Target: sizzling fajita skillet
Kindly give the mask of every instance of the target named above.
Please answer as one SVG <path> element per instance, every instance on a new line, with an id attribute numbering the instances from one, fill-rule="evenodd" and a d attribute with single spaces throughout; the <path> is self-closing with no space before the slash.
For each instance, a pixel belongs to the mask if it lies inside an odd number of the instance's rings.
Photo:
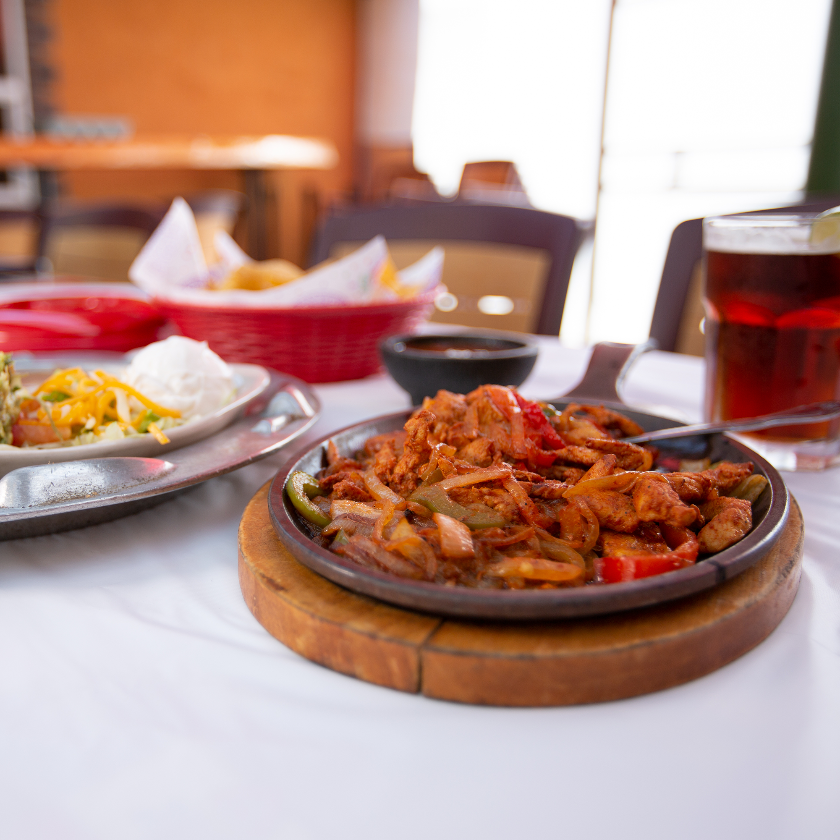
<path id="1" fill-rule="evenodd" d="M 342 455 L 352 456 L 371 436 L 401 429 L 410 413 L 400 412 L 357 424 L 330 435 L 291 459 L 273 480 L 269 495 L 270 517 L 279 538 L 299 562 L 333 582 L 348 589 L 408 609 L 455 617 L 497 620 L 540 620 L 604 614 L 659 604 L 709 589 L 744 571 L 765 555 L 780 537 L 787 520 L 790 501 L 786 486 L 775 468 L 743 444 L 721 433 L 704 439 L 688 438 L 674 445 L 692 447 L 692 457 L 701 449 L 710 460 L 752 461 L 755 473 L 766 477 L 769 485 L 753 507 L 753 528 L 739 543 L 686 568 L 653 577 L 619 583 L 548 590 L 502 590 L 447 586 L 431 582 L 408 580 L 360 566 L 316 545 L 283 491 L 288 475 L 299 470 L 315 475 L 324 465 L 327 442 L 332 441 Z M 681 425 L 673 419 L 632 409 L 622 402 L 616 388 L 635 358 L 646 348 L 604 343 L 595 347 L 588 370 L 576 388 L 560 398 L 545 400 L 559 408 L 576 401 L 601 404 L 621 411 L 649 431 Z"/>

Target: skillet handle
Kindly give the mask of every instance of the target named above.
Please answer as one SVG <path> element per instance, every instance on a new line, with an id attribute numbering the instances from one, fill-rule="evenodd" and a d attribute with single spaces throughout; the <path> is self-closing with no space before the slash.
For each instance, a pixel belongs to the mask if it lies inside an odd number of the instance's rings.
<path id="1" fill-rule="evenodd" d="M 563 395 L 563 399 L 572 400 L 604 402 L 624 404 L 617 390 L 630 368 L 641 354 L 658 347 L 658 342 L 654 339 L 650 339 L 637 345 L 606 342 L 601 342 L 594 345 L 588 366 L 582 378 L 575 387 Z"/>

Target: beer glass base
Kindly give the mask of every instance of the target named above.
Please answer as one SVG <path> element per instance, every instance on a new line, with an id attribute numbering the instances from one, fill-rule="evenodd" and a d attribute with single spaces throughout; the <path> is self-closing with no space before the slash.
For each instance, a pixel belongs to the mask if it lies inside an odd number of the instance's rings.
<path id="1" fill-rule="evenodd" d="M 824 440 L 793 442 L 787 442 L 768 440 L 744 433 L 731 435 L 763 457 L 779 470 L 796 471 L 820 471 L 840 464 L 840 440 Z"/>

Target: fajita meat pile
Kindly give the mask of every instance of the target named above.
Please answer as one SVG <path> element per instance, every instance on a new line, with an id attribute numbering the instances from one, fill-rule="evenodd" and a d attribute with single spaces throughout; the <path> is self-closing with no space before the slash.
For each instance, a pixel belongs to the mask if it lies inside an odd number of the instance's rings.
<path id="1" fill-rule="evenodd" d="M 722 462 L 690 471 L 654 471 L 655 449 L 621 440 L 644 431 L 628 417 L 598 405 L 570 405 L 561 412 L 547 404 L 528 401 L 511 388 L 487 384 L 466 395 L 441 391 L 412 414 L 403 430 L 369 438 L 355 458 L 342 457 L 330 441 L 326 467 L 316 476 L 294 472 L 285 485 L 290 500 L 311 526 L 313 540 L 359 565 L 403 577 L 449 585 L 502 589 L 553 588 L 628 581 L 686 567 L 739 541 L 752 528 L 752 506 L 768 483 L 764 476 L 752 475 L 753 463 Z"/>

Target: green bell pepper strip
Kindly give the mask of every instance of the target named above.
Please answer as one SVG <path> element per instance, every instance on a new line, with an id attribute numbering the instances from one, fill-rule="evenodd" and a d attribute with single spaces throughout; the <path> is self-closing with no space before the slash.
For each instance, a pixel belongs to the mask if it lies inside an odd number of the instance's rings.
<path id="1" fill-rule="evenodd" d="M 339 529 L 336 534 L 331 544 L 333 548 L 340 546 L 345 545 L 349 543 L 349 539 L 346 533 L 343 529 Z"/>
<path id="2" fill-rule="evenodd" d="M 150 424 L 158 422 L 161 418 L 152 411 L 147 409 L 144 413 L 141 420 L 137 426 L 137 431 L 141 433 L 146 433 Z"/>
<path id="3" fill-rule="evenodd" d="M 505 518 L 493 510 L 481 511 L 472 510 L 463 506 L 451 499 L 443 489 L 435 485 L 420 487 L 411 494 L 410 500 L 423 505 L 434 513 L 444 514 L 464 523 L 472 530 L 493 527 L 502 527 L 509 524 Z"/>
<path id="4" fill-rule="evenodd" d="M 426 487 L 444 479 L 444 475 L 439 468 L 436 468 L 422 480 L 420 486 L 422 487 Z"/>
<path id="5" fill-rule="evenodd" d="M 289 477 L 285 486 L 286 493 L 293 505 L 300 513 L 307 520 L 320 527 L 324 527 L 331 522 L 331 518 L 311 502 L 311 497 L 318 495 L 325 495 L 318 482 L 314 477 L 302 471 L 295 471 Z"/>

